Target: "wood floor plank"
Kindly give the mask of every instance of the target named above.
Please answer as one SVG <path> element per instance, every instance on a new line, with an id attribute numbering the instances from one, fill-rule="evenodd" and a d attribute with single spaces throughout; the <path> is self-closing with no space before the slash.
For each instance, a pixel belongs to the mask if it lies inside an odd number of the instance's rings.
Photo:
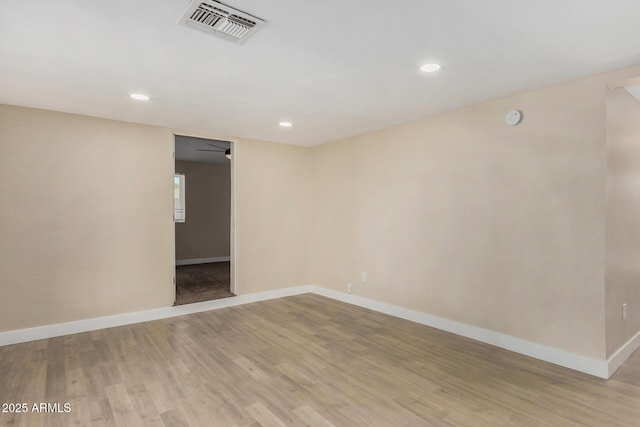
<path id="1" fill-rule="evenodd" d="M 164 427 L 188 427 L 188 424 L 184 416 L 179 408 L 175 408 L 162 414 L 161 416 Z"/>
<path id="2" fill-rule="evenodd" d="M 90 426 L 94 424 L 92 419 L 91 406 L 91 398 L 84 396 L 70 399 L 69 402 L 71 406 L 71 412 L 67 415 L 60 417 L 62 420 L 66 421 L 68 426 Z"/>
<path id="3" fill-rule="evenodd" d="M 635 354 L 607 381 L 427 327 L 315 295 L 300 295 L 179 317 L 8 346 L 0 348 L 0 401 L 5 402 L 71 403 L 71 413 L 0 413 L 0 426 L 202 426 L 446 426 L 637 426 L 640 419 L 640 353 Z"/>
<path id="4" fill-rule="evenodd" d="M 143 425 L 141 414 L 137 410 L 134 402 L 126 387 L 123 383 L 106 386 L 106 392 L 113 417 L 115 421 L 116 425 L 129 426 Z"/>
<path id="5" fill-rule="evenodd" d="M 137 412 L 140 415 L 143 425 L 148 426 L 163 426 L 164 424 L 160 415 L 144 384 L 138 384 L 133 386 L 127 387 L 127 391 L 130 396 Z"/>
<path id="6" fill-rule="evenodd" d="M 302 422 L 309 426 L 324 427 L 335 427 L 335 425 L 328 420 L 311 407 L 307 405 L 304 405 L 294 410 L 294 412 Z"/>
<path id="7" fill-rule="evenodd" d="M 253 404 L 246 407 L 246 409 L 251 415 L 255 420 L 259 422 L 261 426 L 266 427 L 287 427 L 263 402 L 257 402 Z"/>
<path id="8" fill-rule="evenodd" d="M 90 401 L 91 422 L 91 426 L 101 426 L 99 427 L 108 426 L 115 426 L 116 424 L 111 406 L 107 397 L 102 398 L 98 398 Z"/>

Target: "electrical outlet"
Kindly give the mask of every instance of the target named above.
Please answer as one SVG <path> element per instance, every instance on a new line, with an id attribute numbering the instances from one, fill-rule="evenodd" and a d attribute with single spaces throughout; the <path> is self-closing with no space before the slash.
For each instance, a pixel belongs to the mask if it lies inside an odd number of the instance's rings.
<path id="1" fill-rule="evenodd" d="M 363 271 L 362 273 L 361 271 L 361 282 L 366 282 L 367 280 L 367 273 Z"/>
<path id="2" fill-rule="evenodd" d="M 628 318 L 628 307 L 627 303 L 623 303 L 622 306 L 622 318 L 623 320 L 627 320 Z"/>
<path id="3" fill-rule="evenodd" d="M 352 284 L 349 282 L 347 285 L 347 292 L 350 294 L 352 294 Z"/>

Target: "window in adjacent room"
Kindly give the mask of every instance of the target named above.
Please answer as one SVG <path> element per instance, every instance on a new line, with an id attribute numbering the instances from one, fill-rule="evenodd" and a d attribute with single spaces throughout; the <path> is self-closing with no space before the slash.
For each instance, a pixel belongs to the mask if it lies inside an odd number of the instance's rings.
<path id="1" fill-rule="evenodd" d="M 174 222 L 179 223 L 184 223 L 186 218 L 185 211 L 185 174 L 174 174 Z"/>

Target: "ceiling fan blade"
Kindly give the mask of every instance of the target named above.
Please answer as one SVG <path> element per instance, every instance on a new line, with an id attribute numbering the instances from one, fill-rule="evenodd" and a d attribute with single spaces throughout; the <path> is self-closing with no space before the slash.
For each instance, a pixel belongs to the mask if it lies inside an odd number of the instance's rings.
<path id="1" fill-rule="evenodd" d="M 206 143 L 207 145 L 223 150 L 223 151 L 227 149 L 225 147 L 221 147 L 214 144 L 208 143 Z"/>

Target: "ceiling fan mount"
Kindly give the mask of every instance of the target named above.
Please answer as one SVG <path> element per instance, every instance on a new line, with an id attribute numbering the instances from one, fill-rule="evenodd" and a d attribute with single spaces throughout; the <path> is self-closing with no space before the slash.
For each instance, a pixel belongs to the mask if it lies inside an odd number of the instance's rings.
<path id="1" fill-rule="evenodd" d="M 196 151 L 215 152 L 224 152 L 225 156 L 227 159 L 231 159 L 231 152 L 230 148 L 222 147 L 209 143 L 205 143 L 208 145 L 215 148 L 216 149 L 196 149 Z"/>

